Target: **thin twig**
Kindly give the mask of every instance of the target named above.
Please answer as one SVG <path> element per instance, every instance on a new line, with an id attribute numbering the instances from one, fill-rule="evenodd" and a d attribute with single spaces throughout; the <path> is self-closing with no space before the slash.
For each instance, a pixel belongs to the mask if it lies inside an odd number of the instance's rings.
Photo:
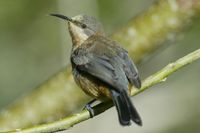
<path id="1" fill-rule="evenodd" d="M 139 89 L 132 88 L 133 91 L 131 93 L 132 96 L 140 93 L 154 85 L 166 81 L 167 77 L 174 72 L 183 67 L 191 63 L 200 58 L 200 49 L 197 50 L 181 58 L 174 62 L 169 64 L 165 67 L 156 73 L 150 76 L 144 80 L 142 84 L 142 88 L 138 90 Z M 90 115 L 88 111 L 86 110 L 84 110 L 79 113 L 69 116 L 59 121 L 57 121 L 50 123 L 37 126 L 25 129 L 16 129 L 15 131 L 11 131 L 9 132 L 16 133 L 20 133 L 18 132 L 25 133 L 47 132 L 52 132 L 65 130 L 77 124 L 90 118 Z M 110 102 L 105 102 L 107 103 L 102 103 L 94 107 L 95 115 L 95 116 L 100 114 L 108 109 L 114 105 Z"/>

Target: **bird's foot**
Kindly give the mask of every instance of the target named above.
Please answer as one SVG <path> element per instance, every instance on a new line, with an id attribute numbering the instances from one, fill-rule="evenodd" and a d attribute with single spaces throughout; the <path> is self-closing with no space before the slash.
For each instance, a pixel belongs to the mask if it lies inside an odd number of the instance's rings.
<path id="1" fill-rule="evenodd" d="M 91 118 L 95 116 L 94 110 L 91 105 L 97 100 L 95 99 L 93 99 L 93 100 L 89 102 L 84 106 L 83 111 L 85 109 L 89 111 L 90 115 Z"/>

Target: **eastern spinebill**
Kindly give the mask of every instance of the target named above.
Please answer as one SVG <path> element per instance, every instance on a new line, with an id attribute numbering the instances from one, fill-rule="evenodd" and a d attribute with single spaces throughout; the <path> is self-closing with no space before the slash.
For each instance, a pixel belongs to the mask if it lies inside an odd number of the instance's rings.
<path id="1" fill-rule="evenodd" d="M 141 88 L 141 82 L 139 76 L 138 71 L 135 65 L 129 56 L 127 51 L 121 47 L 119 43 L 105 36 L 101 23 L 94 18 L 90 16 L 84 15 L 79 15 L 71 18 L 60 14 L 50 14 L 50 15 L 66 20 L 68 24 L 69 31 L 71 36 L 73 45 L 72 46 L 71 56 L 70 58 L 72 67 L 72 71 L 75 81 L 82 90 L 87 94 L 98 100 L 103 101 L 107 99 L 111 99 L 116 107 L 120 124 L 124 126 L 129 125 L 133 120 L 137 125 L 142 125 L 141 119 L 132 102 L 130 98 L 131 86 L 133 85 L 137 88 Z"/>

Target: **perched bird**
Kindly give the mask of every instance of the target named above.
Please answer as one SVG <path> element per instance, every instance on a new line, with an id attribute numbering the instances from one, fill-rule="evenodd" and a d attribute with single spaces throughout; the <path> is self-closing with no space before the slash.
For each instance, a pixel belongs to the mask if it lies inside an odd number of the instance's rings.
<path id="1" fill-rule="evenodd" d="M 67 20 L 68 24 L 69 31 L 71 36 L 73 45 L 72 44 L 71 58 L 70 56 L 71 62 L 73 75 L 76 82 L 85 93 L 91 96 L 96 99 L 103 101 L 107 99 L 111 99 L 116 107 L 120 124 L 124 126 L 129 125 L 132 119 L 136 124 L 141 125 L 143 124 L 139 115 L 131 101 L 129 96 L 130 94 L 131 84 L 138 88 L 142 87 L 137 68 L 128 55 L 128 52 L 120 46 L 120 44 L 113 40 L 105 36 L 101 23 L 94 18 L 86 15 L 79 15 L 71 18 L 60 14 L 49 14 L 62 19 Z"/>

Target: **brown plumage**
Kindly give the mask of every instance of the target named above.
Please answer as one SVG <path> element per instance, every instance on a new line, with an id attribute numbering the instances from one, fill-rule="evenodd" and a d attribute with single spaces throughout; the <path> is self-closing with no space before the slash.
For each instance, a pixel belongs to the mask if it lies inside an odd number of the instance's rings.
<path id="1" fill-rule="evenodd" d="M 83 90 L 87 94 L 91 96 L 96 99 L 103 101 L 106 99 L 112 99 L 115 106 L 118 112 L 119 121 L 121 125 L 130 125 L 131 120 L 132 120 L 139 125 L 143 125 L 140 117 L 132 103 L 129 96 L 130 92 L 130 86 L 134 85 L 138 88 L 140 88 L 141 84 L 137 69 L 136 67 L 128 55 L 128 52 L 121 47 L 118 43 L 110 39 L 105 36 L 100 23 L 93 18 L 86 15 L 81 15 L 71 18 L 56 14 L 51 14 L 51 15 L 62 18 L 68 20 L 69 31 L 72 38 L 73 45 L 70 60 L 71 58 L 72 69 L 74 78 L 76 82 Z"/>

